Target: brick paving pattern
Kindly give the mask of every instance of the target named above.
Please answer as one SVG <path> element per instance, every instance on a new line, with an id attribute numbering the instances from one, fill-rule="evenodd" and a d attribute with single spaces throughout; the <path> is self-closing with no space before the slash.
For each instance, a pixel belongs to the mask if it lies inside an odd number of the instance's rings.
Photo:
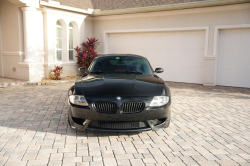
<path id="1" fill-rule="evenodd" d="M 12 86 L 28 85 L 46 85 L 53 84 L 62 83 L 71 82 L 75 80 L 76 79 L 66 80 L 53 80 L 49 81 L 51 80 L 44 82 L 31 82 L 23 80 L 14 79 L 12 78 L 0 77 L 0 88 Z"/>
<path id="2" fill-rule="evenodd" d="M 0 88 L 0 165 L 10 166 L 15 165 L 54 165 L 93 166 L 134 165 L 138 166 L 142 165 L 153 166 L 157 165 L 161 166 L 210 165 L 250 165 L 250 89 L 227 87 L 208 87 L 200 85 L 168 82 L 172 93 L 172 120 L 169 128 L 155 132 L 151 131 L 144 132 L 122 133 L 97 132 L 89 131 L 76 131 L 70 128 L 67 122 L 67 90 L 71 83 L 65 83 L 40 86 L 34 86 L 28 85 L 24 86 Z"/>
<path id="3" fill-rule="evenodd" d="M 1 89 L 3 87 L 13 86 L 20 85 L 27 85 L 27 83 L 28 81 L 21 80 L 17 79 L 8 78 L 4 77 L 0 77 L 0 85 Z"/>

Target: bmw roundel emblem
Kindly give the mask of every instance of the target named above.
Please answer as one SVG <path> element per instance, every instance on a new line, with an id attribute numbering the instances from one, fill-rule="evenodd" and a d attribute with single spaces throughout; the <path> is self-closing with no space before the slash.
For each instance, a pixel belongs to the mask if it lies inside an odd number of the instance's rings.
<path id="1" fill-rule="evenodd" d="M 115 98 L 118 100 L 119 102 L 122 98 L 119 96 Z"/>

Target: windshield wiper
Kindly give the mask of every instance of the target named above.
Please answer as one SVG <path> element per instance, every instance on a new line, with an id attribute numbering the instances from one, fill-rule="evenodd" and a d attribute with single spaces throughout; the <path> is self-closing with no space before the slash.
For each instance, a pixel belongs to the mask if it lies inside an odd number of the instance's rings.
<path id="1" fill-rule="evenodd" d="M 89 72 L 94 74 L 107 73 L 112 73 L 107 71 L 108 72 L 106 72 L 98 70 L 95 71 Z"/>
<path id="2" fill-rule="evenodd" d="M 130 73 L 143 74 L 143 72 L 136 71 L 124 70 L 115 70 L 115 72 L 120 73 L 118 72 L 125 73 Z"/>
<path id="3" fill-rule="evenodd" d="M 98 70 L 94 71 L 90 72 L 91 73 L 95 73 L 97 74 L 101 73 L 105 73 L 103 71 Z"/>

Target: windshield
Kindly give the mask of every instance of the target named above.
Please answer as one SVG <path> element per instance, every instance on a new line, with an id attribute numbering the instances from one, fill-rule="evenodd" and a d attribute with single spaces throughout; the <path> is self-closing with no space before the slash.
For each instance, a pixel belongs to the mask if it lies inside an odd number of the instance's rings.
<path id="1" fill-rule="evenodd" d="M 150 65 L 149 64 L 148 60 L 139 57 L 121 56 L 111 56 L 107 57 L 101 57 L 96 59 L 91 67 L 90 72 L 95 73 L 131 73 L 152 75 L 153 73 Z"/>

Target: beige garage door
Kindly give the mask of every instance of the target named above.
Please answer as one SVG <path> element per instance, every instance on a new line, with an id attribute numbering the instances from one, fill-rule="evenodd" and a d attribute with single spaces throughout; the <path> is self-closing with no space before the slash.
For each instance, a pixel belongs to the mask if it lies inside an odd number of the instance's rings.
<path id="1" fill-rule="evenodd" d="M 153 68 L 160 67 L 164 68 L 164 73 L 159 74 L 160 77 L 167 81 L 181 82 L 194 83 L 203 83 L 203 60 L 204 56 L 205 36 L 205 31 L 182 31 L 160 32 L 134 33 L 129 33 L 109 34 L 109 53 L 128 53 L 141 55 L 147 57 L 151 64 Z"/>
<path id="2" fill-rule="evenodd" d="M 245 28 L 247 29 L 238 29 L 222 30 L 220 31 L 219 42 L 218 63 L 217 72 L 218 70 L 217 77 L 217 84 L 227 86 L 246 87 L 250 88 L 250 28 Z"/>

